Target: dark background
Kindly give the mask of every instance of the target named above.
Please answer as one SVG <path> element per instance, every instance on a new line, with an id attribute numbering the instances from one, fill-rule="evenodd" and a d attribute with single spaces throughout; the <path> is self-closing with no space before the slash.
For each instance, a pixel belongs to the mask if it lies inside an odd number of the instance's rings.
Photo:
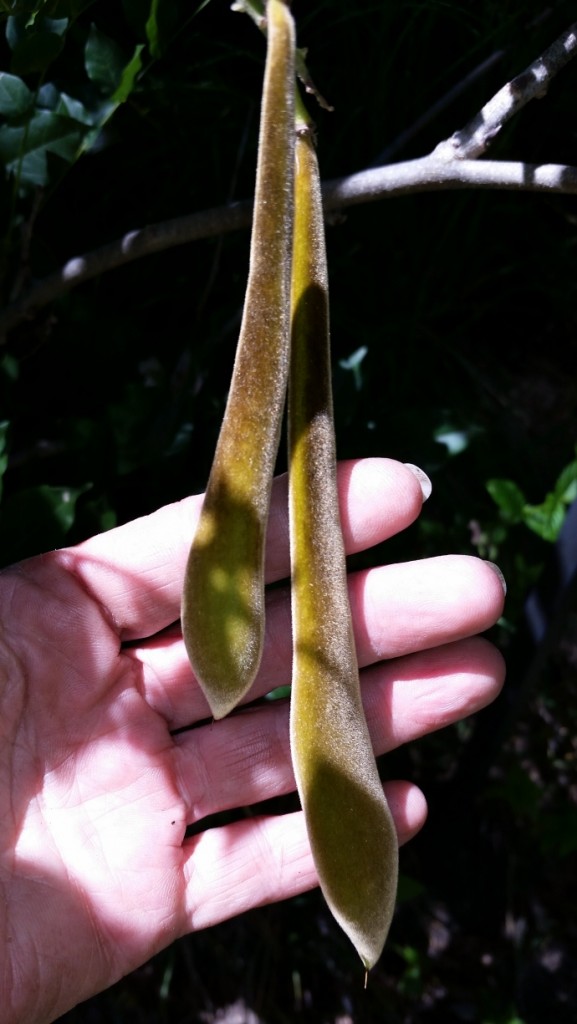
<path id="1" fill-rule="evenodd" d="M 559 571 L 570 556 L 553 541 L 566 509 L 555 483 L 577 457 L 576 196 L 462 190 L 391 199 L 344 211 L 327 225 L 337 439 L 340 456 L 383 455 L 420 464 L 433 479 L 433 494 L 418 524 L 363 560 L 388 561 L 458 551 L 495 559 L 505 571 L 510 587 L 506 614 L 493 635 L 509 662 L 508 685 L 494 709 L 386 758 L 383 773 L 416 779 L 430 800 L 430 819 L 421 836 L 402 851 L 400 904 L 385 952 L 365 993 L 358 960 L 316 893 L 258 911 L 180 942 L 109 991 L 62 1018 L 69 1024 L 87 1021 L 286 1022 L 483 1022 L 487 1024 L 574 1022 L 577 1017 L 577 937 L 573 913 L 577 898 L 577 599 L 559 591 Z M 249 232 L 242 231 L 149 256 L 92 280 L 31 315 L 5 337 L 0 353 L 3 492 L 0 507 L 0 565 L 78 539 L 203 488 L 209 470 L 234 355 L 247 271 Z M 3 303 L 69 259 L 138 227 L 252 195 L 264 43 L 252 22 L 217 0 L 198 10 L 182 2 L 158 4 L 159 54 L 151 60 L 145 30 L 150 1 L 45 2 L 11 5 L 57 17 L 73 15 L 54 60 L 41 55 L 32 69 L 1 39 L 0 69 L 21 76 L 31 90 L 48 81 L 95 112 L 106 98 L 106 83 L 88 79 L 83 52 L 91 23 L 128 58 L 143 43 L 144 70 L 86 155 L 77 160 L 49 152 L 44 182 L 17 187 L 10 173 L 0 183 Z M 323 178 L 339 177 L 362 169 L 485 59 L 500 51 L 500 59 L 393 156 L 396 161 L 422 155 L 467 122 L 503 83 L 534 60 L 574 18 L 573 3 L 516 2 L 295 1 L 293 8 L 314 79 L 336 110 L 315 110 Z M 577 165 L 577 61 L 508 125 L 490 152 L 493 158 Z M 522 511 L 493 501 L 486 481 L 505 479 L 526 504 L 544 508 L 548 541 L 529 528 Z M 523 613 L 528 592 L 541 582 L 550 643 L 537 649 Z"/>

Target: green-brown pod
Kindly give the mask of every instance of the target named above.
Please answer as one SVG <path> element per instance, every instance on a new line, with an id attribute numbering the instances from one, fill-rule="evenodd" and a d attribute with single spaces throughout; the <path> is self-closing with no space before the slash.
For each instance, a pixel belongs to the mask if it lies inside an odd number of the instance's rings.
<path id="1" fill-rule="evenodd" d="M 338 503 L 330 363 L 327 270 L 318 165 L 310 130 L 305 126 L 296 138 L 296 193 L 292 296 L 292 346 L 289 385 L 289 470 L 293 635 L 293 673 L 291 707 L 291 747 L 295 775 L 320 884 L 331 911 L 356 948 L 367 970 L 374 965 L 381 953 L 395 906 L 398 866 L 398 843 L 392 817 L 382 790 L 361 702 L 358 670 L 348 598 L 345 557 Z"/>
<path id="2" fill-rule="evenodd" d="M 249 274 L 242 322 L 230 391 L 198 527 L 194 537 L 185 574 L 182 610 L 182 630 L 189 658 L 215 718 L 221 718 L 235 706 L 252 684 L 260 663 L 264 631 L 264 545 L 274 467 L 277 454 L 288 373 L 290 334 L 290 280 L 294 195 L 294 24 L 284 0 L 267 0 L 267 55 L 263 89 Z"/>

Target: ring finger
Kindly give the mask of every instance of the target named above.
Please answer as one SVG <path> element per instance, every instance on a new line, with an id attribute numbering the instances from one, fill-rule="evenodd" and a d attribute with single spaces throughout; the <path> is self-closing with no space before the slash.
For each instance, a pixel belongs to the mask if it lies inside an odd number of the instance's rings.
<path id="1" fill-rule="evenodd" d="M 373 666 L 362 673 L 363 701 L 375 753 L 380 754 L 475 712 L 494 699 L 503 682 L 504 672 L 501 656 L 491 644 L 479 637 L 463 641 Z M 289 746 L 289 704 L 284 701 L 244 709 L 224 719 L 175 736 L 175 757 L 180 789 L 187 805 L 190 825 L 217 811 L 259 802 L 295 789 Z"/>
<path id="2" fill-rule="evenodd" d="M 388 566 L 349 575 L 349 590 L 358 660 L 361 667 L 453 642 L 486 630 L 497 620 L 502 610 L 504 595 L 499 577 L 487 562 L 468 556 L 445 556 L 415 562 Z M 150 705 L 164 717 L 171 729 L 178 729 L 210 716 L 208 705 L 192 673 L 178 629 L 172 629 L 154 640 L 125 650 L 125 654 L 140 661 L 144 693 Z M 290 682 L 291 660 L 290 590 L 282 588 L 271 593 L 268 602 L 265 646 L 261 669 L 246 700 L 252 700 Z"/>

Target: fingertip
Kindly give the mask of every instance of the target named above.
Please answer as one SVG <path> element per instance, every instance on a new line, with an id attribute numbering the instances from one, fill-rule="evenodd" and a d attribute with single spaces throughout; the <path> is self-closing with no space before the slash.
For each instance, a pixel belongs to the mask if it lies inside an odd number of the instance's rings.
<path id="1" fill-rule="evenodd" d="M 503 593 L 503 599 L 507 594 L 507 585 L 505 577 L 502 571 L 499 566 L 495 563 L 489 560 L 485 560 L 485 564 L 489 567 L 497 578 Z"/>
<path id="2" fill-rule="evenodd" d="M 482 578 L 477 585 L 479 594 L 483 599 L 487 621 L 485 625 L 479 628 L 479 632 L 494 625 L 502 615 L 504 609 L 507 591 L 507 585 L 503 574 L 499 567 L 494 563 L 476 556 L 460 556 L 469 562 L 469 566 L 476 576 L 481 569 Z"/>
<path id="3" fill-rule="evenodd" d="M 363 459 L 340 461 L 337 466 L 340 516 L 346 552 L 350 554 L 365 550 L 384 541 L 405 529 L 415 521 L 420 513 L 428 484 L 422 479 L 427 475 L 393 459 L 372 457 Z M 285 474 L 275 479 L 267 535 L 267 577 L 269 581 L 281 579 L 289 574 L 288 478 Z"/>
<path id="4" fill-rule="evenodd" d="M 414 522 L 420 513 L 429 481 L 423 472 L 393 459 L 373 457 L 365 459 L 341 462 L 338 467 L 341 517 L 345 544 L 348 553 L 364 550 L 402 531 Z"/>
<path id="5" fill-rule="evenodd" d="M 411 463 L 404 463 L 405 467 L 415 476 L 419 484 L 422 494 L 422 500 L 427 501 L 432 492 L 432 482 L 426 473 L 419 467 Z"/>
<path id="6" fill-rule="evenodd" d="M 389 806 L 394 819 L 399 841 L 399 845 L 403 845 L 413 838 L 422 828 L 427 820 L 428 810 L 426 799 L 422 791 L 415 784 L 402 780 L 396 780 L 385 784 L 385 792 Z"/>
<path id="7" fill-rule="evenodd" d="M 484 674 L 481 678 L 481 683 L 484 678 L 484 692 L 480 684 L 479 689 L 480 699 L 484 693 L 485 699 L 483 703 L 479 702 L 478 711 L 492 702 L 501 694 L 506 678 L 506 664 L 504 656 L 496 646 L 484 637 L 479 636 L 471 638 L 466 642 L 470 650 L 478 655 L 480 665 L 484 668 Z"/>

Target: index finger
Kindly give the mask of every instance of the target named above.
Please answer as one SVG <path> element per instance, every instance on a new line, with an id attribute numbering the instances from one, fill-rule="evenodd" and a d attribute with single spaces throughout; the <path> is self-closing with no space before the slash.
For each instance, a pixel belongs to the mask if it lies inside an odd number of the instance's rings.
<path id="1" fill-rule="evenodd" d="M 59 562 L 81 580 L 86 590 L 108 613 L 121 640 L 141 639 L 155 634 L 179 618 L 183 576 L 190 546 L 202 504 L 202 495 L 195 495 L 54 555 Z M 347 553 L 363 550 L 386 539 L 410 525 L 420 512 L 423 496 L 418 478 L 410 468 L 393 460 L 371 458 L 340 463 L 338 470 L 340 505 L 344 540 Z M 271 582 L 288 577 L 290 570 L 288 524 L 287 478 L 285 474 L 274 480 L 266 545 L 266 580 Z"/>

